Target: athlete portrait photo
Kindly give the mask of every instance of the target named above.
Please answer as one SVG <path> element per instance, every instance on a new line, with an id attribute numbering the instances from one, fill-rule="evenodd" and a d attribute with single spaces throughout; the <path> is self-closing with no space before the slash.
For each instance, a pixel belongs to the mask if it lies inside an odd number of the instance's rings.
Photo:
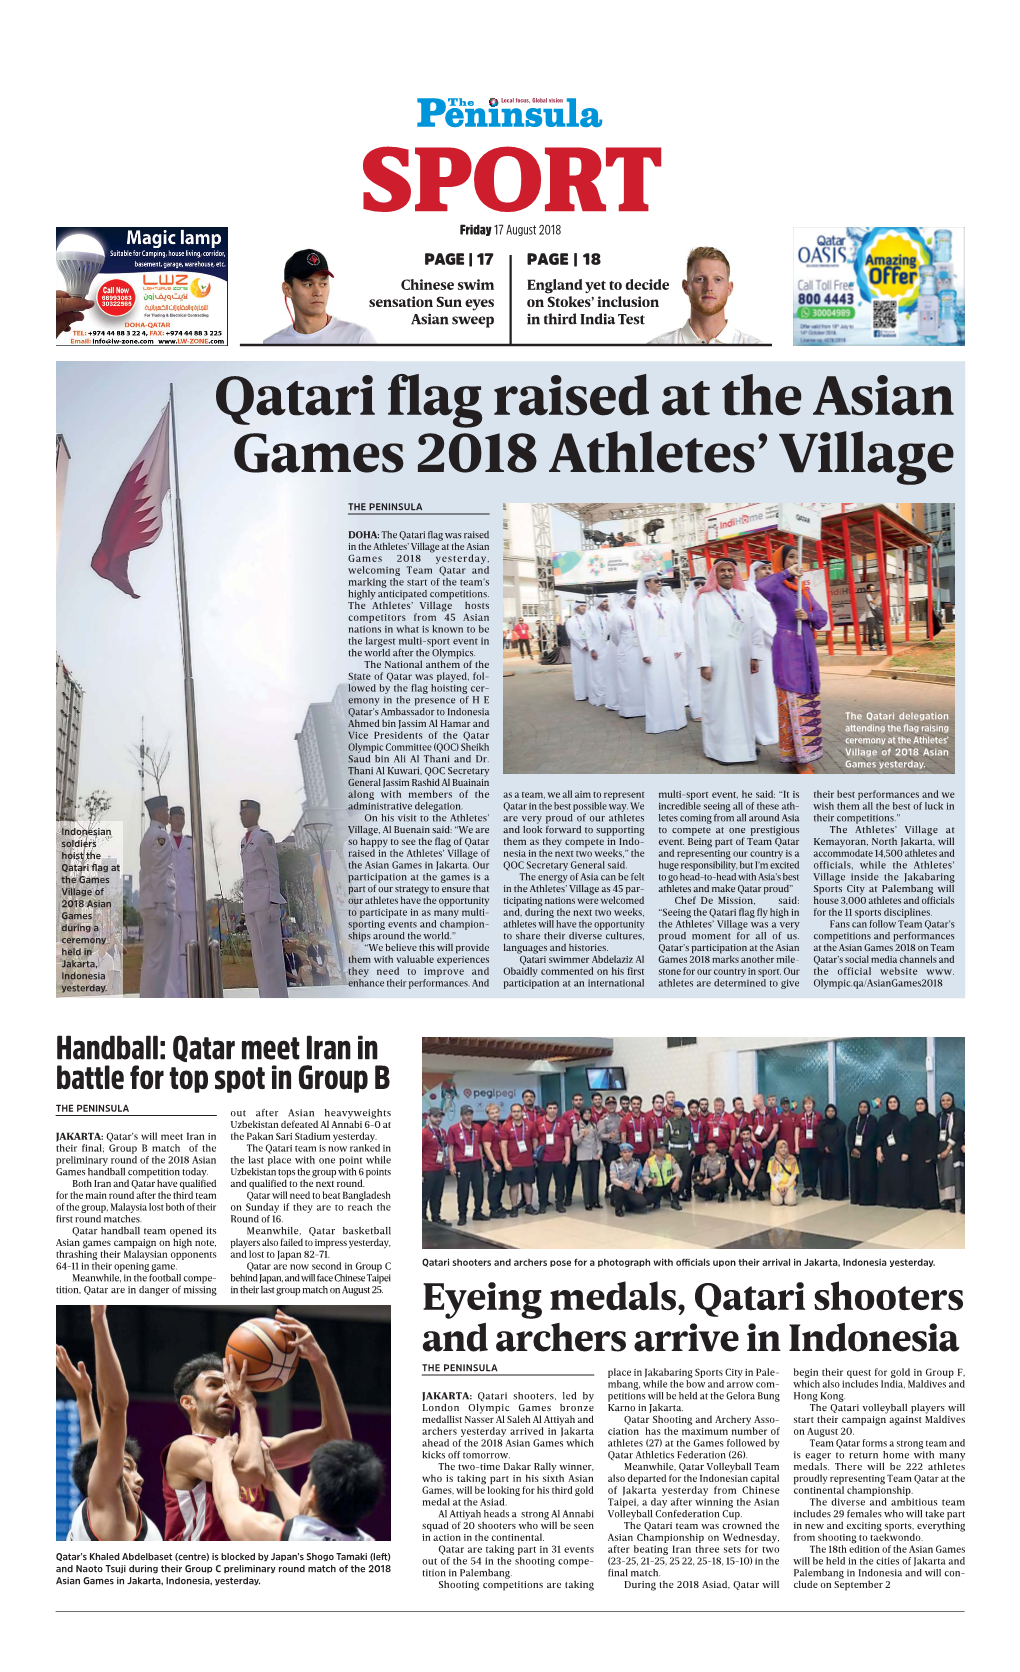
<path id="1" fill-rule="evenodd" d="M 283 300 L 291 319 L 290 325 L 264 339 L 265 344 L 318 346 L 324 344 L 350 345 L 374 343 L 375 339 L 365 327 L 336 317 L 328 311 L 332 274 L 324 254 L 315 248 L 296 251 L 285 264 L 282 286 Z"/>

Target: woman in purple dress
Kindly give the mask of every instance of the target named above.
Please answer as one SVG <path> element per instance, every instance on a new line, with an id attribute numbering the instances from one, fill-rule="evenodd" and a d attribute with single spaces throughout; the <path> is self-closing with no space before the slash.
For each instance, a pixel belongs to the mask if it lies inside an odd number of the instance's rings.
<path id="1" fill-rule="evenodd" d="M 770 602 L 776 616 L 777 628 L 772 647 L 773 671 L 779 710 L 779 746 L 781 759 L 795 766 L 798 773 L 813 774 L 813 763 L 821 759 L 823 751 L 819 664 L 813 633 L 828 624 L 828 614 L 812 597 L 806 576 L 801 582 L 799 607 L 797 547 L 787 544 L 782 547 L 781 571 L 758 581 L 757 590 Z"/>

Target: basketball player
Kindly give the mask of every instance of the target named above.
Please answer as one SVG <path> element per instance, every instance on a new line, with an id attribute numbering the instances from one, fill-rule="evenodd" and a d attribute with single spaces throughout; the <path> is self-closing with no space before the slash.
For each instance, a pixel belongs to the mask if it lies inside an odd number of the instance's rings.
<path id="1" fill-rule="evenodd" d="M 232 1465 L 237 1446 L 237 1439 L 231 1435 L 218 1440 L 213 1447 L 213 1488 L 217 1509 L 232 1541 L 347 1542 L 375 1542 L 357 1525 L 378 1503 L 384 1484 L 383 1464 L 369 1446 L 352 1440 L 329 1442 L 319 1447 L 311 1457 L 309 1472 L 299 1496 L 283 1481 L 275 1467 L 272 1451 L 267 1451 L 267 1483 L 276 1496 L 285 1519 L 253 1509 L 243 1501 Z"/>
<path id="2" fill-rule="evenodd" d="M 247 1385 L 245 1365 L 238 1370 L 233 1361 L 209 1353 L 186 1363 L 174 1379 L 174 1397 L 188 1418 L 192 1433 L 177 1439 L 162 1452 L 164 1501 L 167 1509 L 165 1531 L 167 1541 L 196 1542 L 225 1541 L 228 1537 L 209 1487 L 212 1480 L 212 1449 L 216 1440 L 230 1434 L 236 1409 L 239 1416 L 238 1444 L 233 1462 L 241 1495 L 252 1510 L 261 1511 L 265 1502 L 265 1469 L 255 1393 Z M 267 1440 L 278 1469 L 307 1463 L 316 1449 L 329 1440 L 350 1440 L 351 1430 L 340 1392 L 326 1357 L 308 1326 L 279 1310 L 274 1319 L 287 1330 L 290 1343 L 310 1364 L 320 1394 L 321 1421 L 319 1427 Z"/>
<path id="3" fill-rule="evenodd" d="M 127 1436 L 128 1389 L 110 1334 L 105 1305 L 92 1305 L 90 1311 L 94 1339 L 97 1392 L 100 1413 L 98 1437 L 85 1439 L 72 1462 L 72 1477 L 84 1500 L 76 1508 L 67 1537 L 68 1542 L 106 1541 L 163 1543 L 162 1536 L 139 1508 L 144 1478 L 139 1471 L 140 1449 L 136 1441 Z M 85 1366 L 78 1365 L 79 1376 Z"/>

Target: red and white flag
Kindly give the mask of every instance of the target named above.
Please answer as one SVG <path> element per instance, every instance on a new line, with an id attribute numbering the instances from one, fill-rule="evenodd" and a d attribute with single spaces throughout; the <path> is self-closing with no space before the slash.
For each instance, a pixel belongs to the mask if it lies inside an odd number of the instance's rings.
<path id="1" fill-rule="evenodd" d="M 163 528 L 163 502 L 170 490 L 169 442 L 170 418 L 168 405 L 163 411 L 158 424 L 121 484 L 105 521 L 101 540 L 90 565 L 99 574 L 132 598 L 137 598 L 128 578 L 128 560 L 132 552 L 149 546 L 157 540 Z"/>

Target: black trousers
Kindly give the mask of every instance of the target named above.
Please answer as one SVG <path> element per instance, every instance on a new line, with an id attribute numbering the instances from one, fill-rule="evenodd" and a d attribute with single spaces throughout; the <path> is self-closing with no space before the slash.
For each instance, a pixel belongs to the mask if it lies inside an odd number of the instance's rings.
<path id="1" fill-rule="evenodd" d="M 486 1166 L 487 1180 L 487 1199 L 490 1212 L 498 1213 L 502 1208 L 502 1196 L 505 1184 L 505 1173 Z"/>
<path id="2" fill-rule="evenodd" d="M 610 1187 L 610 1169 L 613 1161 L 619 1158 L 619 1143 L 603 1141 L 602 1163 L 605 1173 L 605 1190 L 608 1195 Z"/>
<path id="3" fill-rule="evenodd" d="M 589 1159 L 578 1162 L 581 1177 L 583 1197 L 585 1207 L 596 1207 L 599 1202 L 599 1191 L 600 1161 L 595 1159 Z"/>
<path id="4" fill-rule="evenodd" d="M 577 1176 L 578 1166 L 576 1155 L 572 1153 L 570 1160 L 564 1164 L 565 1178 L 565 1195 L 566 1205 L 570 1205 L 572 1199 Z"/>
<path id="5" fill-rule="evenodd" d="M 540 1208 L 548 1208 L 550 1184 L 555 1183 L 555 1201 L 557 1206 L 564 1205 L 566 1193 L 566 1164 L 561 1161 L 543 1161 L 537 1163 L 536 1178 L 539 1204 Z"/>
<path id="6" fill-rule="evenodd" d="M 446 1174 L 444 1170 L 422 1173 L 422 1219 L 429 1217 L 436 1222 L 441 1216 L 443 1192 Z"/>
<path id="7" fill-rule="evenodd" d="M 655 1185 L 650 1183 L 645 1185 L 644 1191 L 651 1207 L 657 1207 L 662 1200 L 680 1200 L 679 1190 L 675 1193 L 670 1185 Z"/>
<path id="8" fill-rule="evenodd" d="M 530 639 L 520 639 L 517 641 L 521 660 L 526 654 L 528 659 L 532 659 L 531 643 Z"/>
<path id="9" fill-rule="evenodd" d="M 645 1212 L 649 1205 L 645 1196 L 635 1192 L 633 1188 L 626 1191 L 621 1185 L 611 1185 L 611 1198 L 614 1208 L 632 1212 Z"/>
<path id="10" fill-rule="evenodd" d="M 680 1178 L 679 1189 L 679 1197 L 684 1200 L 690 1200 L 691 1192 L 690 1182 L 693 1165 L 693 1152 L 691 1148 L 673 1150 L 669 1152 L 678 1170 Z"/>
<path id="11" fill-rule="evenodd" d="M 815 1149 L 805 1149 L 799 1153 L 802 1192 L 809 1189 L 816 1190 L 818 1186 L 819 1174 L 819 1152 Z"/>
<path id="12" fill-rule="evenodd" d="M 456 1162 L 458 1218 L 462 1220 L 466 1217 L 469 1194 L 473 1195 L 475 1215 L 480 1216 L 482 1212 L 484 1196 L 482 1164 L 481 1160 Z"/>
<path id="13" fill-rule="evenodd" d="M 727 1191 L 727 1180 L 725 1174 L 720 1174 L 717 1178 L 711 1181 L 705 1181 L 697 1177 L 694 1182 L 694 1189 L 699 1198 L 706 1200 L 717 1199 L 722 1201 L 726 1199 Z"/>

